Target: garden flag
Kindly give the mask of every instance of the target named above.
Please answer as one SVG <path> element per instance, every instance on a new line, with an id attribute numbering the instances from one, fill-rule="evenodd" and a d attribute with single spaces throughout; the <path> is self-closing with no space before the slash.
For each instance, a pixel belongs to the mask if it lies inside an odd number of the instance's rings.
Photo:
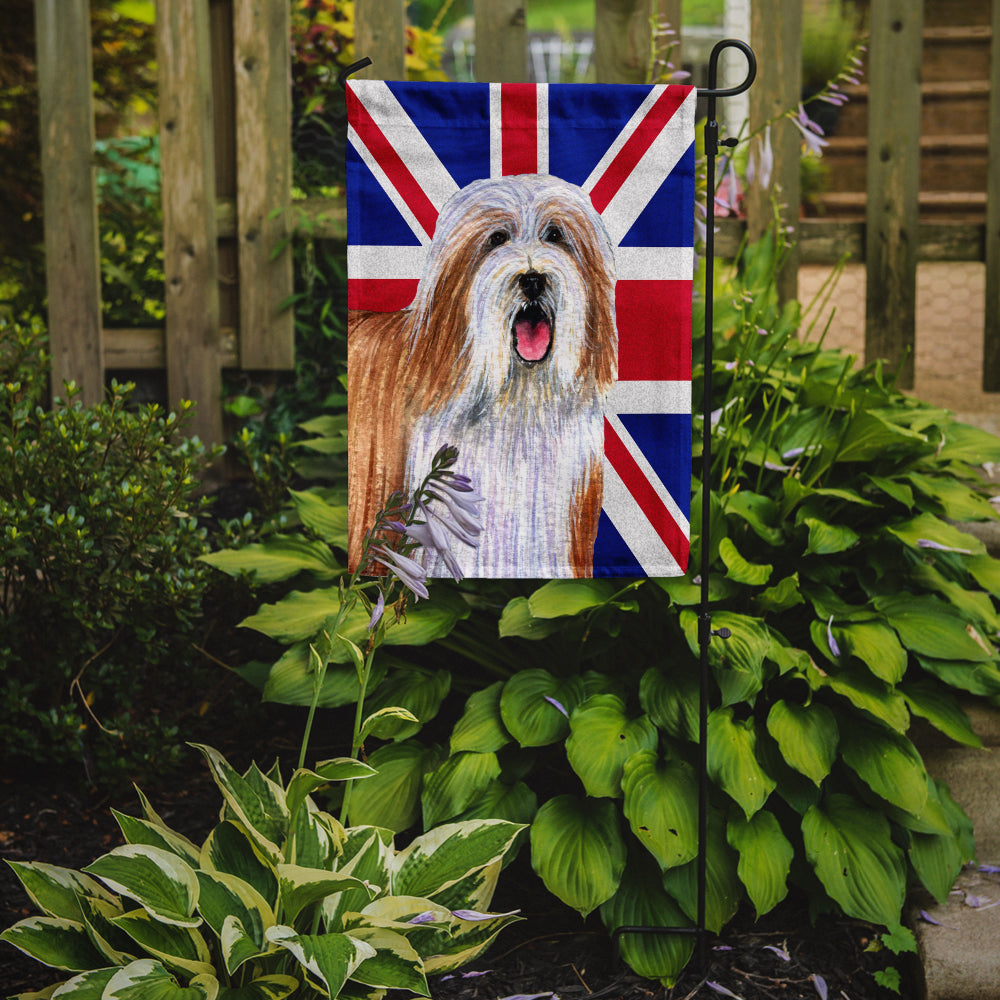
<path id="1" fill-rule="evenodd" d="M 350 81 L 348 85 L 349 505 L 352 567 L 359 559 L 363 535 L 392 490 L 418 486 L 441 445 L 458 447 L 456 471 L 469 477 L 481 497 L 478 546 L 456 539 L 453 554 L 468 577 L 680 576 L 688 560 L 691 452 L 691 307 L 693 252 L 695 90 L 688 87 Z M 426 555 L 428 575 L 445 575 L 442 561 Z"/>

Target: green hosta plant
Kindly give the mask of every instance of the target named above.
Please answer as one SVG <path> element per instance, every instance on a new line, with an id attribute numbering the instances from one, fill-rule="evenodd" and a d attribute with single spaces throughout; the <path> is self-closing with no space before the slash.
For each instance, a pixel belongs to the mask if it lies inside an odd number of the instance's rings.
<path id="1" fill-rule="evenodd" d="M 765 242 L 746 250 L 740 269 L 717 293 L 711 536 L 703 541 L 694 523 L 692 567 L 687 577 L 619 583 L 607 580 L 549 582 L 509 598 L 499 619 L 500 653 L 517 668 L 472 694 L 453 729 L 445 759 L 413 738 L 379 747 L 369 757 L 380 773 L 357 789 L 354 802 L 366 822 L 402 827 L 422 814 L 425 825 L 482 815 L 529 823 L 532 863 L 551 892 L 584 915 L 597 909 L 609 929 L 638 924 L 689 925 L 696 919 L 700 557 L 702 544 L 709 544 L 712 626 L 732 632 L 709 646 L 707 927 L 718 932 L 744 902 L 763 915 L 794 887 L 807 893 L 815 912 L 833 910 L 886 927 L 902 940 L 901 911 L 908 883 L 920 883 L 941 900 L 974 850 L 969 820 L 941 783 L 929 777 L 909 733 L 917 716 L 967 747 L 979 745 L 958 696 L 1000 696 L 1000 564 L 958 522 L 995 517 L 975 465 L 1000 459 L 1000 440 L 895 391 L 877 363 L 857 370 L 848 357 L 794 337 L 803 321 L 797 304 L 778 308 L 773 290 L 775 247 Z M 690 937 L 625 935 L 622 952 L 637 972 L 670 982 L 691 955 Z M 544 800 L 553 766 L 562 770 L 561 793 Z M 455 639 L 487 620 L 479 614 L 456 628 Z"/>
<path id="2" fill-rule="evenodd" d="M 476 957 L 516 915 L 487 913 L 501 864 L 522 827 L 499 819 L 446 824 L 397 850 L 390 831 L 372 825 L 347 828 L 316 806 L 311 794 L 330 782 L 370 779 L 374 769 L 350 757 L 297 769 L 286 785 L 275 767 L 266 773 L 254 765 L 241 775 L 216 751 L 201 745 L 225 804 L 219 822 L 200 846 L 167 826 L 140 792 L 143 818 L 115 814 L 127 842 L 80 871 L 39 863 L 10 863 L 40 913 L 6 929 L 0 937 L 48 966 L 71 975 L 51 994 L 69 1000 L 279 1000 L 284 997 L 379 998 L 396 988 L 428 997 L 427 975 L 453 969 Z"/>

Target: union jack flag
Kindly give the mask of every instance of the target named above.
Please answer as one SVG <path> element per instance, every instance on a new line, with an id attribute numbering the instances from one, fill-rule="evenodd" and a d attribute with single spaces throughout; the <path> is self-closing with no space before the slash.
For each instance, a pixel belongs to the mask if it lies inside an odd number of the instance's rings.
<path id="1" fill-rule="evenodd" d="M 348 292 L 350 309 L 388 311 L 406 308 L 414 298 L 440 210 L 452 195 L 474 180 L 516 174 L 550 174 L 583 188 L 601 217 L 613 246 L 616 267 L 615 308 L 619 342 L 617 381 L 609 395 L 605 414 L 603 500 L 594 551 L 593 576 L 673 576 L 683 574 L 688 561 L 691 451 L 691 311 L 693 252 L 695 90 L 675 85 L 625 86 L 558 84 L 457 84 L 366 81 L 348 84 L 348 186 L 352 189 L 348 217 Z"/>

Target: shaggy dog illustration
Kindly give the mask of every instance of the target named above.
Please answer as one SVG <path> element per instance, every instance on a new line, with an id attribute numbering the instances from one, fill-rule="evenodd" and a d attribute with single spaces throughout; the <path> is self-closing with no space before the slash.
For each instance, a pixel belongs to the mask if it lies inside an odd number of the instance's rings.
<path id="1" fill-rule="evenodd" d="M 617 373 L 617 335 L 614 310 L 615 267 L 612 248 L 603 223 L 581 188 L 546 174 L 477 180 L 456 193 L 442 209 L 413 304 L 394 313 L 352 312 L 349 323 L 349 486 L 351 566 L 357 565 L 364 532 L 389 494 L 402 486 L 412 491 L 430 468 L 432 455 L 445 443 L 458 447 L 456 470 L 469 476 L 484 500 L 480 506 L 483 529 L 478 550 L 459 544 L 456 554 L 467 576 L 589 577 L 602 499 L 604 407 Z M 443 575 L 439 559 L 427 557 L 428 575 Z"/>

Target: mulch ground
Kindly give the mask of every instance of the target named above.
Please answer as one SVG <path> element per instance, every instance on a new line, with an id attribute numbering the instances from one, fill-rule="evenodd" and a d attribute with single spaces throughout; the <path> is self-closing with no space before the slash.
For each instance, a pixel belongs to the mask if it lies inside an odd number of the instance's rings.
<path id="1" fill-rule="evenodd" d="M 902 997 L 919 995 L 905 964 L 884 952 L 866 950 L 873 940 L 872 928 L 849 920 L 824 918 L 812 927 L 802 900 L 789 900 L 757 925 L 750 914 L 740 914 L 720 937 L 705 941 L 706 968 L 689 968 L 672 990 L 636 976 L 618 960 L 595 915 L 585 922 L 546 893 L 523 855 L 502 876 L 493 908 L 502 911 L 520 908 L 525 920 L 505 930 L 487 953 L 466 969 L 449 978 L 431 977 L 434 1000 L 498 1000 L 505 997 L 634 1000 L 685 1000 L 731 996 L 754 1000 L 828 997 L 832 1000 L 886 1000 L 893 995 L 875 984 L 873 973 L 893 964 L 903 972 Z M 78 869 L 123 841 L 110 807 L 136 815 L 140 813 L 134 793 L 103 794 L 74 781 L 73 776 L 7 775 L 0 779 L 0 859 L 36 860 Z M 208 833 L 218 813 L 219 796 L 199 756 L 192 751 L 191 766 L 148 793 L 154 806 L 167 823 L 197 841 Z M 6 944 L 0 944 L 0 996 L 41 988 L 61 978 Z M 8 926 L 34 912 L 8 866 L 0 865 L 0 927 Z M 220 747 L 238 764 L 243 756 L 239 746 L 220 741 Z"/>

